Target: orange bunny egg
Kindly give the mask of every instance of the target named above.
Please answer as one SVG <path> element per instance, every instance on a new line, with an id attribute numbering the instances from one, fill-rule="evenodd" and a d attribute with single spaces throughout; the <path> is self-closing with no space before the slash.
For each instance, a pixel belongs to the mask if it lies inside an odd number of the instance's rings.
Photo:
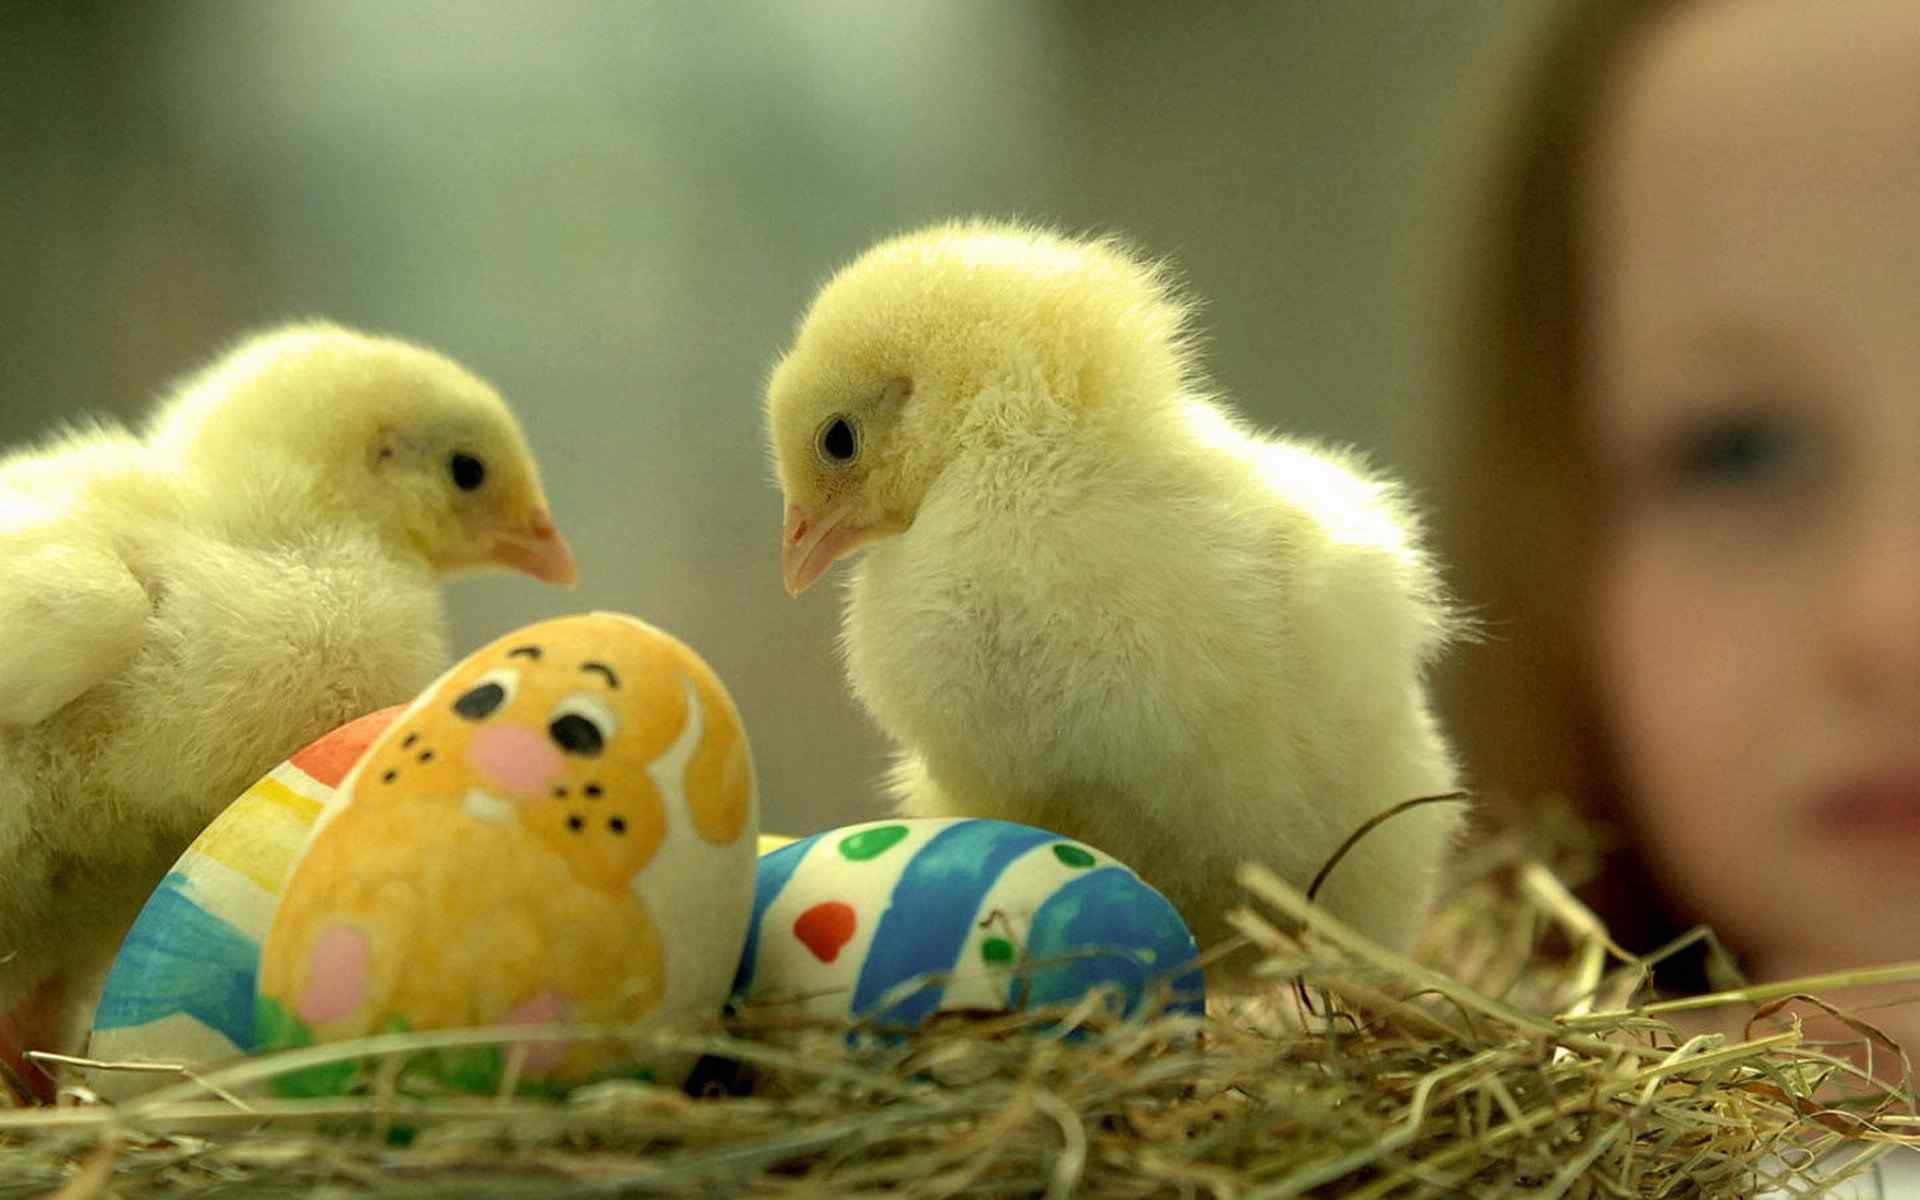
<path id="1" fill-rule="evenodd" d="M 373 746 L 325 812 L 290 880 L 263 947 L 259 1013 L 262 1046 L 294 1045 L 387 1030 L 549 1021 L 631 1022 L 669 1013 L 718 1012 L 743 940 L 752 900 L 757 803 L 747 742 L 731 699 L 706 664 L 682 643 L 634 618 L 598 612 L 528 626 L 479 650 L 425 692 Z M 549 1042 L 530 1045 L 521 1074 L 534 1082 L 568 1083 L 602 1072 L 618 1054 L 613 1046 Z M 492 1087 L 502 1064 L 498 1053 L 443 1062 L 442 1076 L 465 1086 Z M 283 1091 L 332 1091 L 352 1083 L 345 1071 L 294 1079 Z M 685 1067 L 649 1063 L 656 1078 Z"/>

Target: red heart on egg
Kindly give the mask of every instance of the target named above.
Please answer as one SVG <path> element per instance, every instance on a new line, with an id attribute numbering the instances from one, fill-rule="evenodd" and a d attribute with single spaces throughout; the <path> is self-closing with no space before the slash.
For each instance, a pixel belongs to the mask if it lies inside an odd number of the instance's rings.
<path id="1" fill-rule="evenodd" d="M 840 901 L 826 901 L 810 907 L 796 918 L 793 928 L 795 936 L 806 945 L 813 955 L 821 962 L 832 962 L 854 933 L 857 925 L 856 914 L 851 905 Z"/>

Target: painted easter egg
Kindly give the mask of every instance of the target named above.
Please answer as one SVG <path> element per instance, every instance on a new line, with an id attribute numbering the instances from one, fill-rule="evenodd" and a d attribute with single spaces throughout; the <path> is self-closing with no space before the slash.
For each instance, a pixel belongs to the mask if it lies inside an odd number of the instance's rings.
<path id="1" fill-rule="evenodd" d="M 1194 938 L 1170 903 L 1126 866 L 1091 846 L 1034 827 L 988 819 L 912 818 L 852 825 L 800 840 L 760 858 L 752 923 L 734 990 L 748 1005 L 792 1003 L 811 1015 L 895 1027 L 915 1026 L 936 1012 L 1003 1012 L 1076 1003 L 1096 988 L 1106 988 L 1124 1016 L 1163 995 L 1173 1011 L 1204 1012 L 1204 988 Z"/>
<path id="2" fill-rule="evenodd" d="M 204 1065 L 254 1049 L 254 996 L 260 948 L 282 889 L 317 815 L 359 758 L 403 709 L 396 705 L 351 722 L 312 742 L 251 786 L 216 818 L 177 860 L 131 926 L 112 965 L 94 1016 L 88 1056 L 101 1061 Z M 162 1075 L 117 1071 L 89 1072 L 88 1084 L 108 1100 L 123 1100 L 172 1080 Z"/>
<path id="3" fill-rule="evenodd" d="M 628 615 L 593 613 L 529 625 L 477 651 L 432 686 L 386 729 L 329 801 L 287 883 L 261 950 L 256 1012 L 257 1041 L 266 1050 L 382 1033 L 527 1023 L 637 1024 L 718 1013 L 727 993 L 752 910 L 758 803 L 748 745 L 732 700 L 706 662 L 678 640 Z M 491 1092 L 511 1070 L 523 1087 L 549 1091 L 615 1072 L 677 1081 L 691 1058 L 642 1057 L 620 1044 L 551 1040 L 421 1056 L 413 1068 L 458 1088 Z M 363 1067 L 352 1061 L 279 1078 L 282 1095 L 327 1094 L 355 1086 Z"/>

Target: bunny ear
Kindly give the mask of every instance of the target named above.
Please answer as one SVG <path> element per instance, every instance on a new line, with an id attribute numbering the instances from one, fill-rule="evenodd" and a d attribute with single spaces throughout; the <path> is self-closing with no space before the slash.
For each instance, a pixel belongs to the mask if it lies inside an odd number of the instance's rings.
<path id="1" fill-rule="evenodd" d="M 736 725 L 726 735 L 713 738 L 691 767 L 701 790 L 701 799 L 692 812 L 695 827 L 704 839 L 715 845 L 727 845 L 736 840 L 747 825 L 755 803 L 754 791 L 756 787 L 748 744 Z"/>
<path id="2" fill-rule="evenodd" d="M 687 715 L 682 730 L 671 745 L 647 767 L 647 772 L 670 807 L 687 807 L 689 793 L 687 768 L 700 745 L 704 731 L 704 712 L 696 686 L 690 678 L 684 682 Z"/>
<path id="3" fill-rule="evenodd" d="M 709 704 L 702 699 L 702 687 L 691 678 L 686 683 L 688 718 L 679 737 L 647 770 L 670 807 L 681 807 L 700 839 L 714 846 L 732 845 L 747 826 L 755 804 L 753 771 L 746 739 L 723 691 L 709 719 Z"/>

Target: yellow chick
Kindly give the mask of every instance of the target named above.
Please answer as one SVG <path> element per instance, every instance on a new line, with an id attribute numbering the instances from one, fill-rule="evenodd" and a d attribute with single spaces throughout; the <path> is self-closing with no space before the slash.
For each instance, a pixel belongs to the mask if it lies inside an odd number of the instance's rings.
<path id="1" fill-rule="evenodd" d="M 893 780 L 903 814 L 989 816 L 1025 822 L 1081 839 L 1129 863 L 1176 904 L 1204 945 L 1226 933 L 1237 864 L 1258 860 L 1302 887 L 1353 830 L 1397 802 L 1455 788 L 1455 762 L 1426 698 L 1424 673 L 1455 627 L 1412 513 L 1396 489 L 1343 453 L 1252 433 L 1206 392 L 1190 338 L 1190 309 L 1161 270 L 1110 240 L 1075 241 L 1041 230 L 975 221 L 939 225 L 878 244 L 829 279 L 770 377 L 765 410 L 771 453 L 786 502 L 781 562 L 788 591 L 801 593 L 841 557 L 865 548 L 846 594 L 843 648 L 852 689 L 902 752 Z M 1458 816 L 1451 805 L 1422 805 L 1364 837 L 1319 894 L 1336 914 L 1392 946 L 1408 946 L 1424 916 Z"/>
<path id="2" fill-rule="evenodd" d="M 79 1009 L 144 900 L 189 841 L 243 789 L 291 752 L 348 719 L 411 698 L 446 666 L 445 615 L 436 580 L 453 572 L 500 566 L 566 585 L 576 577 L 573 555 L 552 521 L 534 461 L 515 418 L 492 388 L 448 359 L 411 345 L 318 323 L 278 329 L 245 342 L 161 402 L 140 435 L 104 425 L 0 457 L 0 767 L 0 1050 L 67 1049 Z"/>

